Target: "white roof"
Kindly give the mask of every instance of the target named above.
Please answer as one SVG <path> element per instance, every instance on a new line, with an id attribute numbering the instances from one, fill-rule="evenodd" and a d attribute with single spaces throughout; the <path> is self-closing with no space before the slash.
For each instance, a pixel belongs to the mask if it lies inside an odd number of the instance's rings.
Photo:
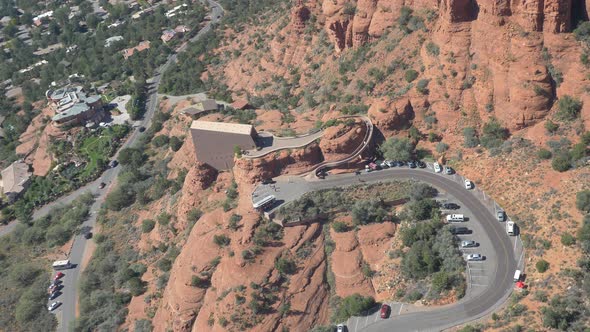
<path id="1" fill-rule="evenodd" d="M 213 131 L 230 133 L 250 135 L 253 129 L 252 125 L 245 124 L 229 123 L 220 122 L 202 121 L 197 120 L 192 122 L 191 129 L 195 129 L 209 131 Z"/>

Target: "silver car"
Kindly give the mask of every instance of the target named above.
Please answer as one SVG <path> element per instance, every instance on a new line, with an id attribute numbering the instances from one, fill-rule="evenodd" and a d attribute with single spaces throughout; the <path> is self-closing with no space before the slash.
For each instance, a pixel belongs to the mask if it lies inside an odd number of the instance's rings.
<path id="1" fill-rule="evenodd" d="M 483 256 L 481 254 L 477 253 L 478 254 L 469 254 L 466 256 L 466 260 L 469 261 L 481 261 L 483 260 Z"/>
<path id="2" fill-rule="evenodd" d="M 506 220 L 506 215 L 504 211 L 502 210 L 498 210 L 497 213 L 497 217 L 498 221 L 502 222 Z"/>
<path id="3" fill-rule="evenodd" d="M 461 248 L 467 248 L 476 247 L 477 245 L 477 243 L 475 241 L 471 240 L 465 240 L 461 242 Z"/>

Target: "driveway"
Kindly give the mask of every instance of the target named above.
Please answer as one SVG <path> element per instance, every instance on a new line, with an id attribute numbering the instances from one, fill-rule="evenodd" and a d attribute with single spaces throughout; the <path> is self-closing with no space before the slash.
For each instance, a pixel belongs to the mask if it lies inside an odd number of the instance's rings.
<path id="1" fill-rule="evenodd" d="M 475 190 L 466 190 L 462 183 L 463 179 L 458 175 L 448 176 L 434 173 L 431 169 L 392 168 L 369 173 L 333 175 L 329 175 L 323 180 L 307 181 L 300 177 L 289 177 L 277 178 L 273 186 L 265 185 L 258 186 L 253 193 L 253 200 L 269 193 L 273 194 L 279 202 L 290 202 L 310 191 L 340 187 L 345 191 L 347 186 L 368 183 L 374 183 L 396 179 L 413 179 L 428 183 L 440 189 L 443 194 L 453 197 L 471 219 L 466 223 L 473 231 L 472 237 L 482 244 L 479 249 L 488 259 L 481 263 L 469 263 L 467 272 L 469 284 L 465 297 L 455 304 L 431 308 L 418 312 L 400 310 L 399 315 L 393 315 L 388 319 L 374 319 L 371 323 L 371 317 L 359 317 L 360 330 L 367 331 L 438 331 L 477 319 L 493 312 L 509 297 L 513 287 L 513 274 L 522 259 L 521 249 L 517 247 L 517 239 L 506 234 L 504 223 L 498 222 L 495 217 L 495 206 L 482 203 L 485 198 L 476 197 L 481 194 Z M 353 331 L 358 322 L 349 322 L 349 330 Z M 363 320 L 367 323 L 360 324 Z"/>

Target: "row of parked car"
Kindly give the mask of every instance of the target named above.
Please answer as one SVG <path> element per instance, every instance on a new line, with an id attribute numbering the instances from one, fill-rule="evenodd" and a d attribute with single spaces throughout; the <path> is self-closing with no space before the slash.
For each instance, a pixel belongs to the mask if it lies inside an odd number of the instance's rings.
<path id="1" fill-rule="evenodd" d="M 366 164 L 365 169 L 368 173 L 369 172 L 382 169 L 397 167 L 403 167 L 405 166 L 411 168 L 426 168 L 426 164 L 422 161 L 398 161 L 386 160 L 382 161 L 380 160 Z"/>
<path id="2" fill-rule="evenodd" d="M 49 301 L 56 299 L 61 293 L 61 289 L 64 287 L 61 280 L 64 276 L 64 273 L 60 272 L 57 272 L 52 281 L 51 284 L 48 289 L 48 293 L 50 294 L 48 298 Z M 55 301 L 48 306 L 48 310 L 51 311 L 55 310 L 58 307 L 62 304 L 60 301 Z"/>

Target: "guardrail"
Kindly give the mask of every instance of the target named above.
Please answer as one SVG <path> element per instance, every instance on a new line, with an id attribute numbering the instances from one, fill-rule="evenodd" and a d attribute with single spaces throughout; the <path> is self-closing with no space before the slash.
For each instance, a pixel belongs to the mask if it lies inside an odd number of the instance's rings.
<path id="1" fill-rule="evenodd" d="M 313 169 L 308 173 L 310 173 L 317 177 L 317 173 L 323 169 L 331 167 L 336 167 L 349 162 L 353 160 L 359 156 L 369 145 L 371 141 L 373 133 L 374 128 L 372 123 L 370 119 L 365 116 L 361 116 L 352 115 L 348 116 L 344 116 L 339 118 L 347 118 L 358 117 L 362 119 L 366 124 L 368 129 L 363 140 L 363 144 L 362 144 L 346 158 L 336 161 L 326 161 L 319 164 Z"/>

